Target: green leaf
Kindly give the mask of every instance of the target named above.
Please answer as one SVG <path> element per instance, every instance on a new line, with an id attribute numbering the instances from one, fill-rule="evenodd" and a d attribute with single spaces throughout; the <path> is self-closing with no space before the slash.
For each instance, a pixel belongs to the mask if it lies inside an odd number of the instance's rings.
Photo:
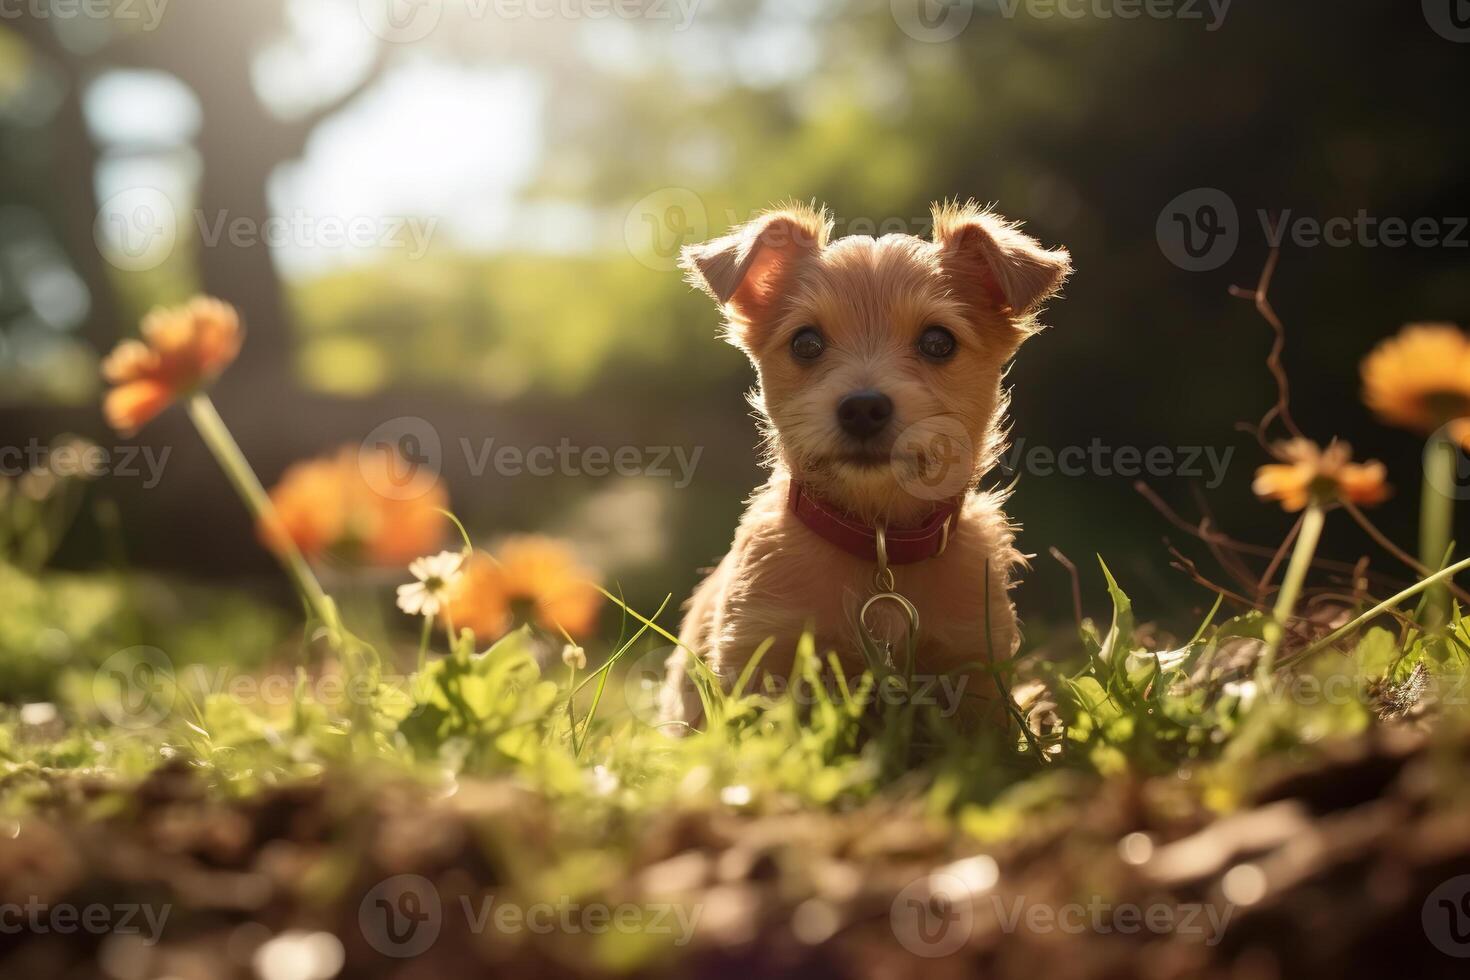
<path id="1" fill-rule="evenodd" d="M 1113 616 L 1109 631 L 1097 656 L 1104 661 L 1111 661 L 1120 656 L 1126 656 L 1133 648 L 1135 625 L 1131 601 L 1118 584 L 1100 556 L 1099 563 L 1106 579 L 1108 591 L 1113 603 Z"/>
<path id="2" fill-rule="evenodd" d="M 1374 627 L 1367 631 L 1354 652 L 1360 678 L 1365 681 L 1381 678 L 1387 675 L 1399 656 L 1400 648 L 1397 636 L 1394 632 L 1382 627 Z"/>

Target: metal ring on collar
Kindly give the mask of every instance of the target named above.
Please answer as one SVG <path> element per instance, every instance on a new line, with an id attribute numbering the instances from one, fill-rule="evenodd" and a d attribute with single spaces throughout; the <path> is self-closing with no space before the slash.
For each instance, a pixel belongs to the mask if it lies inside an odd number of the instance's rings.
<path id="1" fill-rule="evenodd" d="M 870 637 L 874 637 L 872 631 L 867 624 L 866 619 L 869 609 L 876 603 L 880 601 L 888 601 L 897 603 L 903 611 L 908 621 L 910 635 L 917 635 L 919 628 L 919 614 L 915 605 L 906 597 L 896 592 L 890 591 L 877 593 L 868 599 L 860 609 L 859 620 L 860 624 Z"/>

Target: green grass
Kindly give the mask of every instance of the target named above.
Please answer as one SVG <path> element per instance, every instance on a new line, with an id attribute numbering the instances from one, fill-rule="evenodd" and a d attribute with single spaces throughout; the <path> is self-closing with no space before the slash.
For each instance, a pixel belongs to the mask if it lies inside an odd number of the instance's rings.
<path id="1" fill-rule="evenodd" d="M 147 594 L 164 586 L 136 580 L 121 599 L 122 581 L 27 572 L 0 567 L 29 605 L 12 608 L 1 658 L 13 672 L 41 641 L 24 633 L 56 629 L 44 614 L 87 594 L 107 608 L 127 602 L 131 617 L 80 616 L 38 702 L 0 709 L 0 826 L 57 825 L 100 848 L 157 848 L 166 868 L 182 827 L 211 827 L 222 818 L 258 827 L 284 812 L 324 835 L 297 887 L 315 909 L 338 909 L 349 947 L 363 891 L 401 871 L 371 827 L 393 812 L 412 812 L 427 843 L 462 832 L 474 843 L 461 856 L 485 895 L 524 906 L 572 899 L 618 904 L 640 894 L 644 913 L 662 901 L 658 876 L 681 854 L 702 860 L 701 837 L 759 841 L 776 832 L 823 840 L 887 883 L 983 850 L 1000 855 L 1088 828 L 1110 801 L 1145 795 L 1157 821 L 1174 814 L 1197 827 L 1214 815 L 1250 807 L 1273 772 L 1330 759 L 1333 745 L 1377 728 L 1411 725 L 1441 732 L 1450 755 L 1465 742 L 1470 619 L 1438 634 L 1373 627 L 1345 644 L 1304 659 L 1291 643 L 1272 689 L 1250 688 L 1265 622 L 1259 613 L 1227 619 L 1217 606 L 1181 648 L 1147 649 L 1127 595 L 1104 568 L 1098 577 L 1114 604 L 1108 623 L 1082 622 L 1073 643 L 1031 652 L 994 673 L 995 687 L 1017 700 L 964 720 L 918 697 L 922 686 L 903 657 L 875 657 L 857 677 L 847 677 L 808 638 L 796 653 L 797 683 L 777 691 L 749 671 L 731 693 L 699 678 L 709 722 L 675 737 L 654 725 L 660 661 L 670 647 L 667 604 L 647 617 L 626 609 L 621 635 L 576 672 L 559 661 L 560 640 L 521 628 L 485 648 L 463 633 L 449 650 L 442 634 L 421 672 L 411 638 L 376 649 L 290 642 L 290 630 L 244 631 L 243 599 L 192 594 L 192 605 L 168 609 Z M 549 938 L 545 947 L 575 958 L 580 976 L 694 967 L 667 934 L 651 929 Z M 773 887 L 795 906 L 813 886 L 796 853 L 782 852 Z M 208 934 L 214 919 L 182 898 L 174 940 Z M 719 889 L 675 898 L 689 915 L 722 907 Z M 113 653 L 120 622 L 127 638 L 158 642 Z M 135 882 L 115 893 L 120 901 L 158 893 Z M 173 785 L 187 772 L 208 803 Z M 1107 856 L 1117 845 L 1104 828 L 1092 846 Z M 460 879 L 433 878 L 448 897 Z"/>
<path id="2" fill-rule="evenodd" d="M 1139 641 L 1131 601 L 1104 567 L 1114 615 L 1106 626 L 1085 622 L 1070 649 L 1035 651 L 995 672 L 1002 695 L 983 719 L 963 721 L 922 696 L 912 674 L 875 658 L 857 678 L 842 677 L 834 657 L 803 641 L 792 685 L 778 692 L 749 674 L 728 694 L 695 672 L 709 722 L 676 738 L 653 724 L 659 650 L 669 648 L 669 625 L 627 610 L 623 635 L 590 671 L 573 672 L 546 654 L 551 639 L 522 628 L 484 648 L 465 632 L 450 649 L 432 654 L 423 673 L 402 672 L 375 651 L 345 663 L 329 650 L 302 648 L 296 664 L 263 654 L 241 662 L 234 653 L 190 664 L 141 646 L 105 658 L 84 649 L 96 624 L 80 617 L 81 643 L 58 672 L 55 719 L 7 708 L 0 726 L 0 770 L 7 808 L 21 807 L 58 777 L 76 771 L 134 780 L 168 759 L 186 761 L 220 794 L 238 795 L 335 770 L 427 780 L 509 778 L 572 812 L 614 810 L 627 820 L 672 806 L 764 811 L 852 808 L 884 796 L 918 802 L 932 815 L 990 840 L 1013 833 L 1053 800 L 1048 786 L 1098 785 L 1110 779 L 1188 772 L 1188 789 L 1214 810 L 1230 810 L 1255 763 L 1373 728 L 1411 710 L 1462 722 L 1470 653 L 1470 622 L 1456 614 L 1453 629 L 1439 635 L 1377 627 L 1282 671 L 1268 690 L 1253 682 L 1248 653 L 1259 645 L 1264 619 L 1256 614 L 1220 619 L 1219 605 L 1178 650 L 1148 650 Z M 44 631 L 44 610 L 75 603 L 79 581 L 0 568 L 35 617 L 7 616 L 6 658 L 15 677 L 38 642 L 17 640 L 25 629 Z M 226 602 L 212 610 L 221 629 L 229 622 Z M 111 585 L 91 583 L 106 598 Z"/>

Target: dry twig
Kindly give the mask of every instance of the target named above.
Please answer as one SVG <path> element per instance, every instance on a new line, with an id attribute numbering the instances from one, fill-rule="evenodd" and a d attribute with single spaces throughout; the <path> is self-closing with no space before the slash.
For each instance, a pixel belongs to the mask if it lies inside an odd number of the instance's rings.
<path id="1" fill-rule="evenodd" d="M 1280 248 L 1272 248 L 1256 285 L 1252 290 L 1237 286 L 1230 287 L 1230 295 L 1252 301 L 1258 313 L 1272 327 L 1274 338 L 1266 363 L 1276 383 L 1278 394 L 1277 401 L 1262 417 L 1254 429 L 1258 442 L 1269 451 L 1266 434 L 1271 423 L 1278 418 L 1294 438 L 1305 438 L 1292 416 L 1289 405 L 1289 383 L 1282 360 L 1285 341 L 1284 326 L 1269 300 L 1269 291 L 1280 256 Z"/>
<path id="2" fill-rule="evenodd" d="M 1071 581 L 1074 615 L 1079 631 L 1082 627 L 1083 619 L 1081 596 L 1080 580 L 1077 568 L 1073 562 L 1054 546 L 1050 546 L 1049 552 L 1052 557 L 1068 571 Z"/>

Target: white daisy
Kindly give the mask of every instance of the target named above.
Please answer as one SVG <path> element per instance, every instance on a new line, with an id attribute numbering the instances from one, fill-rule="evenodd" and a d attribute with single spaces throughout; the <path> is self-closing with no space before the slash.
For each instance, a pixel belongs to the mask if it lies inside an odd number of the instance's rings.
<path id="1" fill-rule="evenodd" d="M 397 606 L 408 615 L 421 615 L 431 618 L 438 615 L 451 589 L 459 579 L 464 559 L 464 553 L 444 551 L 438 554 L 417 559 L 410 564 L 408 570 L 417 580 L 397 587 Z"/>

